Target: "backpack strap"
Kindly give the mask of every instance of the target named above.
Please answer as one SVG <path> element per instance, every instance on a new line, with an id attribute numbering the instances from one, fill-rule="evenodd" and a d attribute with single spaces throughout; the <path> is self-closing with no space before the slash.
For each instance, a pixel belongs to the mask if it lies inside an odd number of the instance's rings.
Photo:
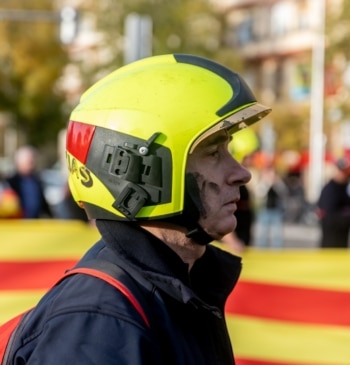
<path id="1" fill-rule="evenodd" d="M 93 261 L 86 266 L 93 266 L 91 267 L 84 267 L 77 267 L 70 270 L 65 273 L 61 280 L 69 276 L 76 274 L 84 274 L 92 276 L 103 280 L 113 286 L 118 290 L 126 297 L 136 310 L 149 328 L 150 326 L 149 321 L 144 311 L 139 302 L 130 290 L 119 280 L 113 274 L 113 276 L 106 272 L 105 271 L 108 264 L 112 264 L 107 261 L 100 261 Z M 103 265 L 107 266 L 103 269 L 101 268 Z M 101 266 L 97 269 L 96 266 Z M 98 265 L 97 262 L 101 264 Z"/>
<path id="2" fill-rule="evenodd" d="M 0 328 L 1 331 L 0 336 L 0 365 L 4 365 L 8 364 L 9 358 L 9 354 L 11 353 L 12 345 L 16 339 L 16 335 L 18 332 L 20 327 L 23 326 L 29 316 L 31 312 L 31 309 L 27 310 L 29 311 L 23 312 L 4 323 Z"/>
<path id="3" fill-rule="evenodd" d="M 138 292 L 137 286 L 130 277 L 124 270 L 108 261 L 97 259 L 81 263 L 82 266 L 78 266 L 65 272 L 65 274 L 52 286 L 56 286 L 66 278 L 76 274 L 83 274 L 92 276 L 103 280 L 111 285 L 121 292 L 129 301 L 144 321 L 148 328 L 150 328 L 149 320 L 142 307 L 134 294 Z M 32 310 L 31 309 L 13 318 L 1 326 L 0 343 L 0 365 L 4 365 L 9 364 L 12 351 L 12 345 L 20 334 L 22 329 L 30 317 Z M 128 287 L 129 287 L 133 290 L 131 291 Z"/>

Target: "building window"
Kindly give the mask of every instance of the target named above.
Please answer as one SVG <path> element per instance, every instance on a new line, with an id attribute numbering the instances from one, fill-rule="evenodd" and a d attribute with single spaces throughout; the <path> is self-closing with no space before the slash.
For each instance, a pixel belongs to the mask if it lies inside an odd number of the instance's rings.
<path id="1" fill-rule="evenodd" d="M 237 31 L 237 41 L 238 45 L 244 45 L 252 41 L 253 41 L 253 22 L 252 18 L 248 18 L 243 21 L 243 22 L 239 24 Z"/>
<path id="2" fill-rule="evenodd" d="M 279 2 L 272 6 L 271 11 L 271 35 L 274 37 L 279 37 L 284 35 L 298 28 L 298 11 L 297 7 L 295 3 L 290 1 L 283 1 Z"/>

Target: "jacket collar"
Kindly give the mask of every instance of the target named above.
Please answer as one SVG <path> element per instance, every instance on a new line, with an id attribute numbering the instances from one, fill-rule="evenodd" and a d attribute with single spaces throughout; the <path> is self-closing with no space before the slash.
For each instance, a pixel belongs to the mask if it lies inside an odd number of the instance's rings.
<path id="1" fill-rule="evenodd" d="M 133 222 L 124 222 L 101 220 L 97 220 L 96 224 L 108 248 L 121 259 L 135 269 L 142 270 L 142 275 L 154 285 L 174 298 L 185 303 L 192 302 L 200 302 L 223 309 L 227 297 L 232 290 L 238 279 L 241 269 L 241 258 L 230 254 L 211 245 L 207 246 L 205 253 L 201 258 L 197 260 L 189 273 L 188 267 L 175 252 L 157 238 Z"/>

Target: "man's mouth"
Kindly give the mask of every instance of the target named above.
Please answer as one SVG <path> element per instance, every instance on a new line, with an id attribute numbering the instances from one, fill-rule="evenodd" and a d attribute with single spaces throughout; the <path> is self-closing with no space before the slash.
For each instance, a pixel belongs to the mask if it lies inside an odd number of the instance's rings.
<path id="1" fill-rule="evenodd" d="M 233 204 L 237 205 L 237 203 L 240 199 L 240 197 L 237 197 L 233 199 L 224 204 L 224 205 L 228 205 Z"/>

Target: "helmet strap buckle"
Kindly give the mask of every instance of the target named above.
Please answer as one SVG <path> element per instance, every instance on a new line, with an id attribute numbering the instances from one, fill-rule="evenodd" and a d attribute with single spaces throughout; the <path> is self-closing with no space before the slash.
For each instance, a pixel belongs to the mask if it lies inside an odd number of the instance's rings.
<path id="1" fill-rule="evenodd" d="M 144 205 L 148 198 L 148 195 L 146 191 L 134 183 L 128 182 L 124 187 L 117 199 L 112 206 L 126 216 L 130 220 L 135 220 L 135 216 Z"/>
<path id="2" fill-rule="evenodd" d="M 195 242 L 201 245 L 207 245 L 214 240 L 213 239 L 213 238 L 203 230 L 203 228 L 198 225 L 194 228 L 189 230 L 186 235 L 186 237 L 193 239 Z"/>

